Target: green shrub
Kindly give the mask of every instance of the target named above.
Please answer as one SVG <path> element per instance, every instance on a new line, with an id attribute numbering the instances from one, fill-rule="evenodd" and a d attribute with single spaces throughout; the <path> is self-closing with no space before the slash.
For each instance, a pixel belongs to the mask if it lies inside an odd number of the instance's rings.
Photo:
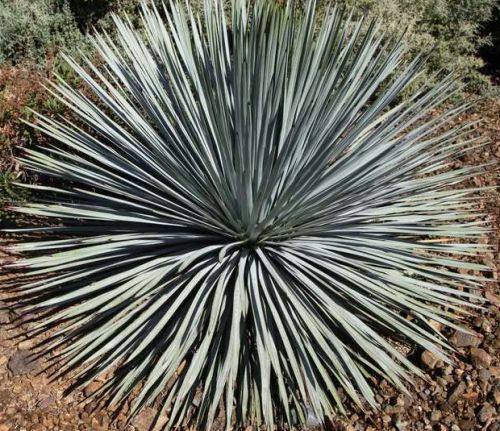
<path id="1" fill-rule="evenodd" d="M 477 55 L 479 48 L 488 42 L 488 38 L 479 36 L 481 28 L 491 17 L 493 9 L 499 3 L 495 0 L 337 0 L 354 8 L 357 14 L 365 14 L 383 17 L 383 30 L 390 36 L 398 35 L 407 30 L 404 38 L 411 48 L 409 58 L 423 50 L 430 51 L 430 55 L 425 80 L 432 79 L 432 75 L 436 72 L 446 73 L 455 72 L 463 76 L 470 84 L 469 89 L 475 91 L 485 89 L 488 85 L 488 79 L 478 71 L 484 63 Z M 42 66 L 48 53 L 60 50 L 72 51 L 85 44 L 82 32 L 90 31 L 94 27 L 112 30 L 111 13 L 126 14 L 137 24 L 140 0 L 72 0 L 68 2 L 60 0 L 0 0 L 0 63 L 7 61 L 13 63 L 28 62 Z M 192 7 L 199 8 L 203 0 L 191 0 Z M 320 8 L 326 9 L 327 0 L 321 0 Z"/>
<path id="2" fill-rule="evenodd" d="M 17 186 L 15 184 L 20 181 L 19 175 L 18 175 L 12 170 L 6 170 L 0 165 L 0 224 L 4 228 L 11 226 L 15 226 L 17 221 L 19 220 L 19 215 L 7 210 L 8 206 L 14 203 L 19 204 L 25 201 L 29 198 L 29 194 L 27 190 Z"/>
<path id="3" fill-rule="evenodd" d="M 0 64 L 22 64 L 30 66 L 35 65 L 40 68 L 44 69 L 48 59 L 52 58 L 59 50 L 74 52 L 84 44 L 84 37 L 77 27 L 72 13 L 67 3 L 59 0 L 0 0 Z"/>
<path id="4" fill-rule="evenodd" d="M 151 10 L 143 33 L 120 21 L 115 45 L 100 36 L 96 40 L 105 67 L 85 69 L 68 60 L 101 103 L 96 103 L 61 82 L 54 89 L 79 118 L 78 124 L 39 114 L 35 126 L 59 142 L 56 148 L 29 149 L 21 161 L 35 172 L 70 183 L 53 189 L 35 186 L 34 202 L 15 208 L 18 212 L 58 220 L 42 229 L 52 238 L 18 245 L 14 248 L 26 256 L 12 266 L 26 270 L 26 284 L 15 279 L 20 310 L 43 313 L 34 333 L 58 327 L 46 351 L 60 350 L 51 357 L 60 375 L 75 370 L 77 387 L 117 370 L 96 393 L 114 404 L 133 394 L 130 416 L 159 397 L 171 428 L 191 420 L 201 429 L 210 429 L 220 405 L 228 426 L 305 423 L 309 415 L 320 421 L 344 408 L 340 389 L 358 404 L 376 405 L 370 375 L 379 375 L 400 389 L 420 370 L 390 342 L 391 338 L 417 345 L 447 362 L 447 341 L 430 323 L 436 321 L 451 326 L 475 297 L 484 266 L 463 259 L 489 246 L 476 244 L 485 231 L 475 207 L 474 190 L 457 187 L 458 182 L 482 172 L 479 166 L 451 168 L 449 163 L 481 140 L 470 136 L 471 125 L 458 122 L 467 105 L 443 109 L 458 86 L 449 78 L 398 103 L 398 95 L 412 84 L 424 64 L 418 58 L 403 72 L 398 72 L 406 54 L 400 43 L 381 45 L 373 27 L 351 35 L 352 22 L 337 11 L 317 27 L 314 7 L 297 17 L 292 9 L 268 0 L 257 0 L 248 14 L 243 0 L 235 1 L 231 32 L 227 32 L 221 2 L 206 0 L 207 16 L 199 23 L 176 2 L 166 23 Z"/>
<path id="5" fill-rule="evenodd" d="M 484 63 L 478 55 L 479 49 L 489 42 L 489 38 L 482 36 L 481 29 L 491 18 L 495 7 L 499 4 L 497 0 L 339 0 L 355 9 L 357 14 L 367 14 L 371 16 L 380 16 L 383 20 L 383 30 L 390 36 L 400 35 L 405 30 L 404 39 L 410 49 L 408 59 L 412 58 L 415 54 L 424 51 L 430 54 L 426 69 L 426 74 L 421 78 L 426 81 L 434 81 L 436 72 L 440 78 L 450 72 L 456 73 L 468 82 L 468 91 L 483 91 L 490 87 L 489 79 L 479 72 Z"/>
<path id="6" fill-rule="evenodd" d="M 500 84 L 500 2 L 495 10 L 493 17 L 487 24 L 483 30 L 484 34 L 489 34 L 491 38 L 491 43 L 483 47 L 481 51 L 481 55 L 485 59 L 487 63 L 485 66 L 484 71 L 495 79 L 497 84 Z M 498 85 L 498 89 L 500 92 L 500 85 Z"/>

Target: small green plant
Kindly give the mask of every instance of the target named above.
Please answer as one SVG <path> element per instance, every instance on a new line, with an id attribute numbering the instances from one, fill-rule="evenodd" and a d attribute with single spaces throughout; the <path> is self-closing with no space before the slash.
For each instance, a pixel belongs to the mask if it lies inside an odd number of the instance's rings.
<path id="1" fill-rule="evenodd" d="M 12 212 L 7 210 L 7 207 L 14 202 L 19 203 L 25 201 L 29 195 L 26 190 L 15 185 L 19 179 L 15 172 L 0 167 L 0 223 L 4 226 L 8 226 L 6 224 L 15 225 L 15 214 Z"/>
<path id="2" fill-rule="evenodd" d="M 112 370 L 116 371 L 95 394 L 113 404 L 133 395 L 130 417 L 158 398 L 168 415 L 168 429 L 189 421 L 209 430 L 218 411 L 224 413 L 227 427 L 252 424 L 291 426 L 304 423 L 310 414 L 320 421 L 343 409 L 341 390 L 358 404 L 377 405 L 369 375 L 379 375 L 402 390 L 420 370 L 390 342 L 395 338 L 426 349 L 447 362 L 447 340 L 429 324 L 433 320 L 455 328 L 454 318 L 470 305 L 482 278 L 459 269 L 482 271 L 484 267 L 460 259 L 487 247 L 474 242 L 485 232 L 474 206 L 474 190 L 457 188 L 456 184 L 482 170 L 478 166 L 449 169 L 449 163 L 481 139 L 469 136 L 471 124 L 448 126 L 468 108 L 465 104 L 437 113 L 458 89 L 451 75 L 431 88 L 421 87 L 408 99 L 397 103 L 398 96 L 417 80 L 425 64 L 419 56 L 395 76 L 405 58 L 405 46 L 382 36 L 376 22 L 353 21 L 345 9 L 333 6 L 318 23 L 314 1 L 299 15 L 292 2 L 233 0 L 230 18 L 224 15 L 222 1 L 206 0 L 200 20 L 188 7 L 174 1 L 161 11 L 142 5 L 143 32 L 138 32 L 126 21 L 116 18 L 117 41 L 98 34 L 92 40 L 104 63 L 99 68 L 83 57 L 84 68 L 71 58 L 66 59 L 99 100 L 95 102 L 61 80 L 52 86 L 54 94 L 80 118 L 81 124 L 40 115 L 34 126 L 61 143 L 59 147 L 28 149 L 20 160 L 32 171 L 71 183 L 64 188 L 33 186 L 36 201 L 14 209 L 21 213 L 55 219 L 59 224 L 36 229 L 59 237 L 15 245 L 26 257 L 14 264 L 31 278 L 17 288 L 21 309 L 43 313 L 34 334 L 58 326 L 47 351 L 59 348 L 57 373 L 75 372 L 77 388 Z"/>
<path id="3" fill-rule="evenodd" d="M 0 171 L 0 207 L 2 207 L 8 203 L 10 198 L 15 194 L 13 189 L 14 189 L 13 185 L 16 180 L 15 174 L 11 171 Z"/>

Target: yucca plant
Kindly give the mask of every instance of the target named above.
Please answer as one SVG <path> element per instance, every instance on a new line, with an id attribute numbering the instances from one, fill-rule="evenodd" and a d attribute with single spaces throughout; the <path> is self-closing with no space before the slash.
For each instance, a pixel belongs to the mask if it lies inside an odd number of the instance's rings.
<path id="1" fill-rule="evenodd" d="M 58 372 L 76 374 L 74 387 L 84 386 L 101 374 L 111 375 L 95 395 L 114 405 L 134 394 L 130 418 L 153 401 L 160 402 L 172 428 L 188 422 L 209 430 L 218 414 L 224 415 L 227 428 L 240 425 L 295 426 L 314 416 L 321 422 L 343 410 L 344 394 L 361 406 L 376 406 L 370 375 L 379 375 L 403 391 L 419 369 L 396 348 L 395 339 L 426 349 L 445 361 L 447 344 L 431 320 L 453 327 L 480 285 L 481 277 L 459 269 L 481 271 L 484 267 L 462 260 L 484 248 L 475 241 L 486 230 L 475 209 L 474 190 L 455 187 L 464 179 L 478 172 L 480 167 L 451 168 L 453 161 L 481 139 L 470 137 L 471 123 L 449 127 L 469 106 L 440 109 L 458 88 L 452 76 L 433 88 L 422 88 L 407 101 L 397 98 L 418 76 L 425 59 L 417 58 L 403 71 L 399 67 L 405 49 L 398 40 L 387 41 L 375 23 L 352 22 L 349 11 L 332 5 L 321 22 L 317 22 L 314 0 L 300 14 L 292 2 L 232 0 L 231 16 L 226 18 L 222 1 L 205 0 L 203 16 L 195 16 L 189 6 L 170 1 L 161 10 L 142 5 L 143 31 L 134 30 L 128 21 L 115 18 L 117 37 L 97 33 L 92 40 L 104 63 L 96 68 L 89 59 L 66 59 L 94 94 L 94 100 L 62 81 L 50 85 L 52 93 L 74 111 L 81 123 L 39 115 L 34 125 L 60 143 L 52 148 L 31 149 L 20 159 L 31 170 L 61 180 L 61 188 L 34 185 L 38 200 L 15 210 L 55 221 L 33 231 L 54 235 L 51 239 L 17 244 L 14 249 L 27 255 L 13 265 L 32 278 L 17 286 L 19 304 L 24 310 L 41 312 L 42 320 L 33 329 L 34 334 L 58 327 L 45 351 L 57 351 Z"/>

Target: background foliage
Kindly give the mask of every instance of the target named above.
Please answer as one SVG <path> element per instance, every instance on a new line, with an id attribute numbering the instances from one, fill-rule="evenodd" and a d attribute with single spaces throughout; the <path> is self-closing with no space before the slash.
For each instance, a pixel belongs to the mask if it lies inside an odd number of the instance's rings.
<path id="1" fill-rule="evenodd" d="M 383 31 L 389 36 L 400 35 L 402 31 L 406 31 L 404 38 L 415 53 L 433 47 L 428 69 L 429 74 L 442 70 L 446 72 L 455 71 L 463 75 L 477 88 L 485 85 L 489 80 L 478 71 L 483 65 L 483 61 L 476 55 L 480 47 L 491 43 L 490 36 L 481 31 L 498 11 L 498 0 L 337 0 L 352 7 L 357 15 L 365 14 L 383 17 Z M 0 63 L 23 64 L 44 68 L 48 54 L 63 50 L 70 53 L 86 45 L 83 34 L 94 27 L 111 30 L 110 13 L 116 13 L 122 15 L 127 14 L 133 21 L 137 17 L 139 0 L 0 0 Z M 320 0 L 320 8 L 326 9 L 331 0 Z M 196 7 L 200 4 L 200 0 L 191 0 Z"/>
<path id="2" fill-rule="evenodd" d="M 431 50 L 427 68 L 426 80 L 432 79 L 435 72 L 440 74 L 454 72 L 464 77 L 469 85 L 469 89 L 483 91 L 489 89 L 489 79 L 479 71 L 484 65 L 483 60 L 477 56 L 478 49 L 492 42 L 490 36 L 482 32 L 483 27 L 492 17 L 494 13 L 498 13 L 496 0 L 342 0 L 347 4 L 354 7 L 356 11 L 373 16 L 381 16 L 384 23 L 383 29 L 389 35 L 397 35 L 406 30 L 404 37 L 411 48 L 411 56 L 418 52 Z"/>
<path id="3" fill-rule="evenodd" d="M 71 52 L 84 43 L 84 35 L 80 32 L 68 3 L 55 0 L 0 0 L 0 63 L 21 64 L 32 66 L 43 67 L 51 53 L 55 52 L 61 49 Z"/>
<path id="4" fill-rule="evenodd" d="M 11 185 L 12 180 L 23 173 L 15 171 L 12 155 L 16 146 L 32 145 L 38 138 L 19 121 L 29 115 L 26 108 L 32 108 L 44 113 L 61 114 L 60 108 L 39 83 L 56 72 L 66 77 L 71 71 L 59 59 L 58 53 L 62 51 L 74 54 L 80 49 L 87 52 L 90 48 L 84 35 L 95 27 L 112 32 L 111 14 L 127 15 L 134 23 L 138 23 L 138 10 L 139 0 L 0 0 L 0 204 L 20 198 Z M 456 72 L 465 77 L 469 91 L 491 94 L 491 78 L 481 73 L 484 69 L 483 60 L 477 55 L 479 50 L 488 50 L 490 57 L 494 58 L 495 52 L 490 35 L 499 39 L 498 28 L 491 24 L 499 17 L 498 0 L 338 0 L 353 7 L 356 15 L 364 14 L 383 17 L 382 29 L 388 37 L 399 35 L 405 30 L 404 38 L 410 47 L 409 57 L 418 52 L 431 48 L 429 62 L 422 79 L 431 82 L 436 74 L 440 76 L 450 72 Z M 329 0 L 320 0 L 320 7 L 325 8 Z M 201 0 L 192 0 L 193 5 L 199 7 Z"/>

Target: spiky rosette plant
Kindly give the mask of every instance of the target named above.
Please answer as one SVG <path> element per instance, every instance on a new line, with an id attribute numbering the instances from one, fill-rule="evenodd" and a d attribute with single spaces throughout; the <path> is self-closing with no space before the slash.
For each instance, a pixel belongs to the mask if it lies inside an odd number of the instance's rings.
<path id="1" fill-rule="evenodd" d="M 453 186 L 478 171 L 478 166 L 449 169 L 449 162 L 460 155 L 478 138 L 469 138 L 470 124 L 448 127 L 468 106 L 439 110 L 458 87 L 452 77 L 401 102 L 397 96 L 417 79 L 423 60 L 417 57 L 404 71 L 399 68 L 405 48 L 397 41 L 386 41 L 375 23 L 352 22 L 348 11 L 333 6 L 318 24 L 313 1 L 302 15 L 290 2 L 232 0 L 231 17 L 226 18 L 221 1 L 206 0 L 200 18 L 174 0 L 160 10 L 143 6 L 141 32 L 116 17 L 117 37 L 96 34 L 92 40 L 103 61 L 101 67 L 66 59 L 94 94 L 91 98 L 59 79 L 51 91 L 79 117 L 80 123 L 38 115 L 35 126 L 61 143 L 55 147 L 28 151 L 21 161 L 35 172 L 62 180 L 61 188 L 36 186 L 38 199 L 16 211 L 60 221 L 35 230 L 58 236 L 48 240 L 17 244 L 16 249 L 28 255 L 14 265 L 27 268 L 26 277 L 44 276 L 18 285 L 20 304 L 43 315 L 34 333 L 58 326 L 48 350 L 57 352 L 58 372 L 75 372 L 75 386 L 85 385 L 103 373 L 109 377 L 96 394 L 116 404 L 135 391 L 130 417 L 155 400 L 160 401 L 172 427 L 190 421 L 207 430 L 221 411 L 228 427 L 247 424 L 291 425 L 304 423 L 311 415 L 321 420 L 343 409 L 341 390 L 360 405 L 376 406 L 370 375 L 379 375 L 402 390 L 419 369 L 397 349 L 393 340 L 402 340 L 428 350 L 446 361 L 446 340 L 430 325 L 431 320 L 452 326 L 478 287 L 480 278 L 457 269 L 483 270 L 481 266 L 459 260 L 482 249 L 475 240 L 485 229 L 476 218 L 473 191 Z"/>

